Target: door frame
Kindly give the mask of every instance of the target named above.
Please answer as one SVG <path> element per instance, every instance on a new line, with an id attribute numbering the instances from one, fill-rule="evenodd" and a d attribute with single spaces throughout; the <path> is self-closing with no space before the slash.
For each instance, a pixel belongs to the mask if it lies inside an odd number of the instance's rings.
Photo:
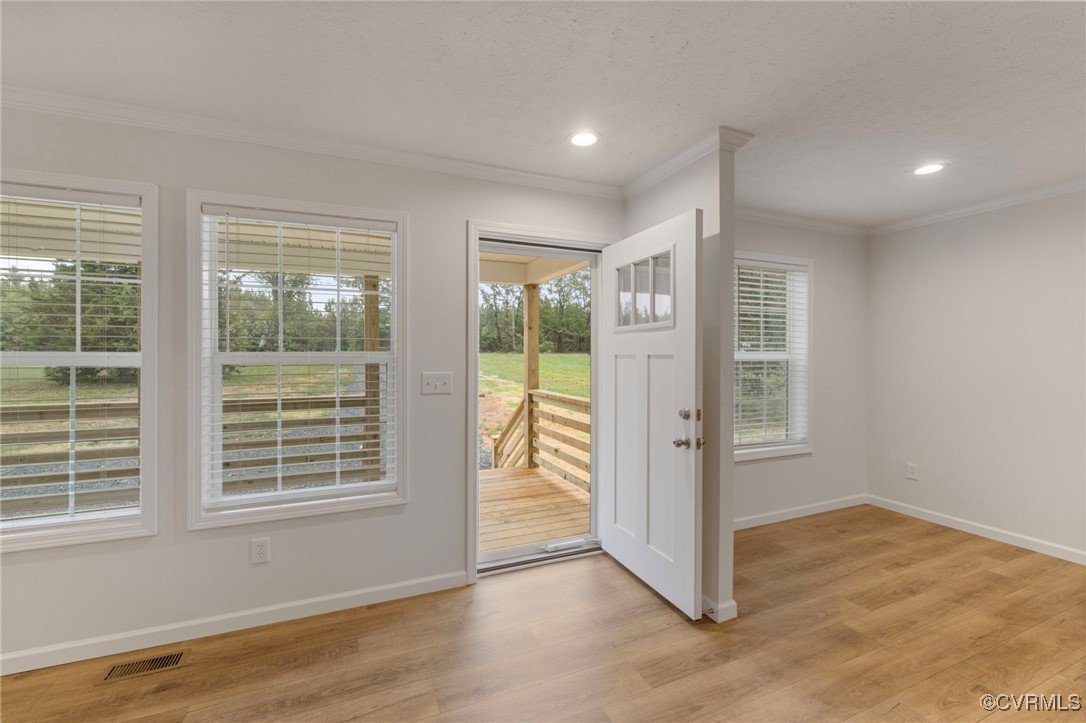
<path id="1" fill-rule="evenodd" d="M 479 326 L 478 312 L 479 258 L 481 238 L 539 247 L 544 253 L 547 249 L 597 253 L 622 237 L 524 226 L 504 223 L 468 220 L 467 229 L 467 436 L 466 496 L 467 500 L 466 531 L 466 582 L 471 585 L 477 581 L 479 558 L 478 430 L 479 418 L 478 408 L 479 372 L 478 364 Z M 591 331 L 591 357 L 596 358 L 598 315 L 593 313 Z M 592 374 L 592 392 L 593 418 L 597 401 L 596 375 Z M 598 284 L 593 282 L 591 304 L 595 310 L 597 304 Z M 592 431 L 592 444 L 595 451 L 596 432 Z M 597 463 L 593 454 L 593 473 Z"/>

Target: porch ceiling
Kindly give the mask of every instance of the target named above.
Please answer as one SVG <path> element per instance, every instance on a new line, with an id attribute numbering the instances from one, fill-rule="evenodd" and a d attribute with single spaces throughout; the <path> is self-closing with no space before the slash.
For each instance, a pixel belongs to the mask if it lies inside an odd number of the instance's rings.
<path id="1" fill-rule="evenodd" d="M 484 252 L 479 254 L 480 262 L 479 279 L 481 283 L 525 285 L 532 284 L 542 284 L 587 267 L 589 262 L 567 259 Z"/>

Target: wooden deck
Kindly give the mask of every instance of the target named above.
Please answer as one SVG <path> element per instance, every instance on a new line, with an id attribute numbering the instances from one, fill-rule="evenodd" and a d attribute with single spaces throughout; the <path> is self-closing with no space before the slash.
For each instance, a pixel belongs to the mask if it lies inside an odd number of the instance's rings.
<path id="1" fill-rule="evenodd" d="M 544 469 L 503 468 L 480 471 L 480 548 L 482 552 L 579 535 L 588 535 L 590 531 L 590 494 Z"/>

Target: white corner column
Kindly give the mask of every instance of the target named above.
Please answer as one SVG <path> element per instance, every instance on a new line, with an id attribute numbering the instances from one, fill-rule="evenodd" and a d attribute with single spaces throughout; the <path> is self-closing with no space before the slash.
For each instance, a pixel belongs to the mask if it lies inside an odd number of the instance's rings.
<path id="1" fill-rule="evenodd" d="M 705 314 L 704 363 L 704 397 L 708 404 L 716 403 L 717 409 L 706 409 L 703 433 L 708 442 L 703 459 L 703 545 L 704 565 L 703 572 L 704 608 L 713 610 L 708 616 L 717 622 L 736 618 L 738 611 L 733 595 L 734 511 L 734 480 L 733 287 L 735 199 L 735 153 L 752 138 L 751 134 L 720 126 L 717 154 L 719 207 L 719 231 L 716 238 L 707 237 L 703 257 L 705 273 L 702 283 Z"/>

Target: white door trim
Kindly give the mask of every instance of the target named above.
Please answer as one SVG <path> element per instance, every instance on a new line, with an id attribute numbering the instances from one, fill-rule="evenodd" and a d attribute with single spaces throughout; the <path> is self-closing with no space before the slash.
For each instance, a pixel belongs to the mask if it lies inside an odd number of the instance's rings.
<path id="1" fill-rule="evenodd" d="M 467 501 L 466 536 L 466 561 L 467 585 L 477 581 L 478 557 L 479 514 L 477 449 L 478 443 L 478 356 L 479 334 L 478 310 L 479 258 L 480 238 L 528 244 L 559 249 L 571 249 L 598 252 L 621 237 L 472 220 L 467 221 L 467 382 L 465 386 L 467 394 L 467 444 L 466 493 Z M 596 358 L 597 318 L 593 313 L 591 334 L 592 358 Z M 591 304 L 596 305 L 597 284 L 593 284 Z M 597 398 L 594 379 L 592 393 L 593 405 Z"/>

